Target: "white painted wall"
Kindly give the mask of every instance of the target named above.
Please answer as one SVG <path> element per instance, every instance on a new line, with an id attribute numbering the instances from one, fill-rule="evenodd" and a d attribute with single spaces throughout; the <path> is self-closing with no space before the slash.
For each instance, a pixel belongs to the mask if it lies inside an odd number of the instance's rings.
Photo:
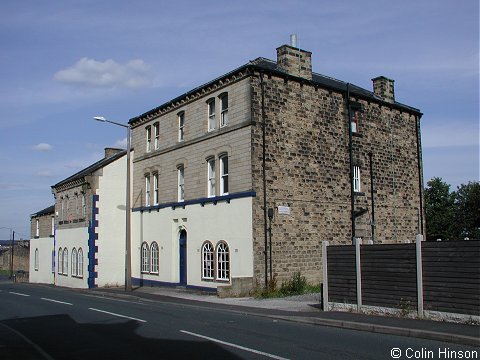
<path id="1" fill-rule="evenodd" d="M 99 197 L 97 204 L 99 210 L 96 216 L 98 223 L 97 231 L 98 237 L 96 244 L 98 248 L 97 258 L 98 262 L 97 270 L 98 276 L 96 283 L 99 287 L 124 285 L 125 277 L 124 273 L 125 265 L 125 253 L 126 195 L 126 156 L 125 156 L 111 163 L 103 168 L 103 176 L 99 176 L 99 185 L 96 193 Z"/>
<path id="2" fill-rule="evenodd" d="M 230 251 L 230 264 L 231 277 L 253 277 L 252 205 L 252 197 L 237 199 L 233 199 L 230 203 L 222 202 L 207 204 L 203 208 L 200 204 L 186 206 L 184 210 L 179 206 L 175 210 L 171 208 L 133 213 L 132 218 L 132 277 L 162 282 L 179 283 L 179 234 L 181 229 L 185 229 L 187 233 L 187 285 L 215 288 L 219 285 L 225 285 L 225 282 L 203 281 L 201 277 L 201 247 L 205 240 L 212 242 L 215 247 L 222 240 L 228 243 Z M 158 243 L 160 250 L 158 275 L 141 273 L 141 246 L 144 241 L 150 245 L 154 240 Z"/>
<path id="3" fill-rule="evenodd" d="M 52 271 L 52 253 L 54 249 L 54 237 L 46 237 L 44 238 L 35 238 L 30 240 L 29 282 L 33 283 L 37 283 L 54 284 L 54 275 L 55 275 Z M 38 267 L 39 268 L 35 269 L 35 250 L 38 250 Z"/>
<path id="4" fill-rule="evenodd" d="M 88 279 L 88 227 L 78 227 L 80 228 L 66 229 L 56 229 L 56 277 L 55 281 L 56 285 L 75 288 L 88 288 L 87 278 Z M 71 266 L 72 264 L 72 251 L 74 247 L 77 249 L 82 248 L 83 254 L 83 277 L 81 278 L 72 276 Z M 68 275 L 58 274 L 58 268 L 59 262 L 58 257 L 60 248 L 64 249 L 66 247 L 68 250 Z"/>

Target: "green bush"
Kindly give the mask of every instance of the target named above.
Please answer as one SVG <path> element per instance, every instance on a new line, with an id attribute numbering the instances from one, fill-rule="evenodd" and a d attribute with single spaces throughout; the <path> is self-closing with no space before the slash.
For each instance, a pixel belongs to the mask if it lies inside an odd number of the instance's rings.
<path id="1" fill-rule="evenodd" d="M 305 293 L 307 286 L 307 282 L 306 277 L 302 276 L 300 272 L 294 272 L 292 279 L 282 282 L 279 292 L 284 296 L 299 295 Z"/>
<path id="2" fill-rule="evenodd" d="M 313 285 L 308 285 L 306 278 L 302 276 L 300 272 L 295 272 L 290 280 L 284 281 L 279 289 L 277 289 L 277 281 L 275 276 L 272 281 L 270 281 L 267 289 L 261 288 L 258 282 L 252 295 L 258 298 L 276 298 L 296 295 L 300 295 L 308 293 L 319 293 L 321 290 L 321 284 Z"/>

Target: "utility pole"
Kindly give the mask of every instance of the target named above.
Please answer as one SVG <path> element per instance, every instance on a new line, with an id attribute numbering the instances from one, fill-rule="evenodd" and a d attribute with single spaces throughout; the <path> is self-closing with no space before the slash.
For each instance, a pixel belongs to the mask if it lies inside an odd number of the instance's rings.
<path id="1" fill-rule="evenodd" d="M 14 280 L 13 276 L 14 272 L 14 243 L 15 231 L 12 230 L 12 240 L 11 247 L 12 245 L 11 258 L 11 272 L 10 277 Z"/>

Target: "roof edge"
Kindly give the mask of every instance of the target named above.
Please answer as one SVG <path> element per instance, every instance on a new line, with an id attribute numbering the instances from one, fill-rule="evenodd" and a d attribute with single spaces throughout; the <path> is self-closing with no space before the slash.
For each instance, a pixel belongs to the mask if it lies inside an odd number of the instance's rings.
<path id="1" fill-rule="evenodd" d="M 301 82 L 305 84 L 310 84 L 324 88 L 337 91 L 346 94 L 347 82 L 330 77 L 316 72 L 312 72 L 312 76 L 319 78 L 329 79 L 334 83 L 338 83 L 339 86 L 330 86 L 315 80 L 314 78 L 311 80 L 289 74 L 277 68 L 277 62 L 263 57 L 259 57 L 241 66 L 210 81 L 196 87 L 191 90 L 176 97 L 148 111 L 130 119 L 128 122 L 131 125 L 136 122 L 144 119 L 149 116 L 166 108 L 203 89 L 221 80 L 229 77 L 237 73 L 247 70 L 254 70 L 267 72 Z M 406 105 L 396 101 L 393 103 L 387 102 L 378 96 L 372 91 L 350 83 L 357 90 L 350 88 L 350 93 L 355 96 L 380 103 L 385 106 L 395 108 L 420 115 L 422 115 L 421 111 L 417 108 Z M 361 94 L 358 90 L 366 93 Z"/>
<path id="2" fill-rule="evenodd" d="M 55 189 L 60 186 L 68 183 L 72 181 L 83 177 L 89 175 L 95 171 L 108 165 L 118 159 L 126 155 L 127 151 L 123 149 L 123 151 L 117 153 L 107 158 L 104 158 L 90 165 L 74 174 L 55 184 L 50 187 L 53 189 Z"/>

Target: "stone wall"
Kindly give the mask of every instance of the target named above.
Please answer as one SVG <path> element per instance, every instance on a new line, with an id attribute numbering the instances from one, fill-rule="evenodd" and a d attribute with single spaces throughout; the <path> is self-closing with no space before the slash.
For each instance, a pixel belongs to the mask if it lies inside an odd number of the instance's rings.
<path id="1" fill-rule="evenodd" d="M 132 133 L 132 142 L 135 149 L 135 157 L 134 161 L 132 207 L 136 208 L 154 205 L 154 186 L 153 175 L 158 173 L 159 193 L 158 204 L 172 203 L 177 201 L 178 182 L 177 169 L 181 164 L 184 168 L 185 194 L 185 200 L 197 199 L 207 197 L 207 158 L 216 158 L 216 195 L 220 195 L 219 184 L 220 165 L 219 156 L 227 153 L 229 164 L 229 192 L 233 193 L 251 190 L 250 139 L 250 92 L 248 79 L 243 79 L 224 87 L 213 89 L 198 96 L 186 103 L 182 103 L 178 106 L 133 128 Z M 215 130 L 208 131 L 207 100 L 215 98 L 218 103 L 219 96 L 223 96 L 228 93 L 228 125 L 221 127 L 219 122 Z M 146 127 L 151 126 L 159 122 L 160 132 L 159 145 L 158 149 L 152 148 L 150 152 L 146 152 Z M 183 112 L 185 117 L 184 140 L 178 141 L 178 112 Z M 150 175 L 150 204 L 146 204 L 145 187 L 145 175 Z M 218 122 L 220 118 L 220 110 L 217 103 L 216 117 Z"/>
<path id="2" fill-rule="evenodd" d="M 351 244 L 351 227 L 349 139 L 349 127 L 346 94 L 317 87 L 306 80 L 303 84 L 296 79 L 274 75 L 264 75 L 264 95 L 266 131 L 266 181 L 267 207 L 275 209 L 272 224 L 273 271 L 278 283 L 291 277 L 298 270 L 312 283 L 321 282 L 321 241 L 327 240 L 334 244 Z M 380 243 L 411 241 L 418 232 L 418 212 L 420 204 L 416 135 L 417 120 L 414 115 L 400 111 L 382 102 L 374 103 L 354 98 L 350 99 L 362 105 L 357 134 L 353 134 L 353 164 L 361 168 L 361 192 L 355 196 L 355 210 L 362 208 L 369 210 L 356 219 L 357 235 L 366 240 L 370 239 L 371 201 L 369 162 L 368 152 L 372 152 L 375 194 L 375 241 Z M 254 234 L 254 275 L 257 284 L 263 285 L 265 270 L 264 255 L 265 245 L 262 161 L 262 93 L 260 74 L 252 78 L 252 164 L 253 186 L 257 194 L 253 208 Z M 278 206 L 288 207 L 289 214 L 279 214 Z"/>
<path id="3" fill-rule="evenodd" d="M 15 241 L 13 267 L 14 273 L 18 270 L 29 271 L 29 241 Z M 4 251 L 5 246 L 0 253 L 0 270 L 11 271 L 11 247 Z"/>
<path id="4" fill-rule="evenodd" d="M 52 213 L 35 216 L 31 216 L 31 238 L 38 238 L 53 237 L 54 233 L 54 230 L 52 226 L 52 217 L 54 217 L 53 211 Z M 38 221 L 38 236 L 37 233 L 37 219 Z"/>
<path id="5" fill-rule="evenodd" d="M 87 227 L 91 220 L 92 206 L 92 198 L 98 185 L 97 186 L 98 180 L 96 176 L 86 176 L 90 180 L 87 185 L 83 180 L 78 182 L 80 184 L 71 184 L 71 186 L 55 190 L 55 199 L 56 223 L 55 225 L 57 229 L 67 229 L 81 227 Z M 63 211 L 62 208 L 62 202 L 63 204 Z"/>

